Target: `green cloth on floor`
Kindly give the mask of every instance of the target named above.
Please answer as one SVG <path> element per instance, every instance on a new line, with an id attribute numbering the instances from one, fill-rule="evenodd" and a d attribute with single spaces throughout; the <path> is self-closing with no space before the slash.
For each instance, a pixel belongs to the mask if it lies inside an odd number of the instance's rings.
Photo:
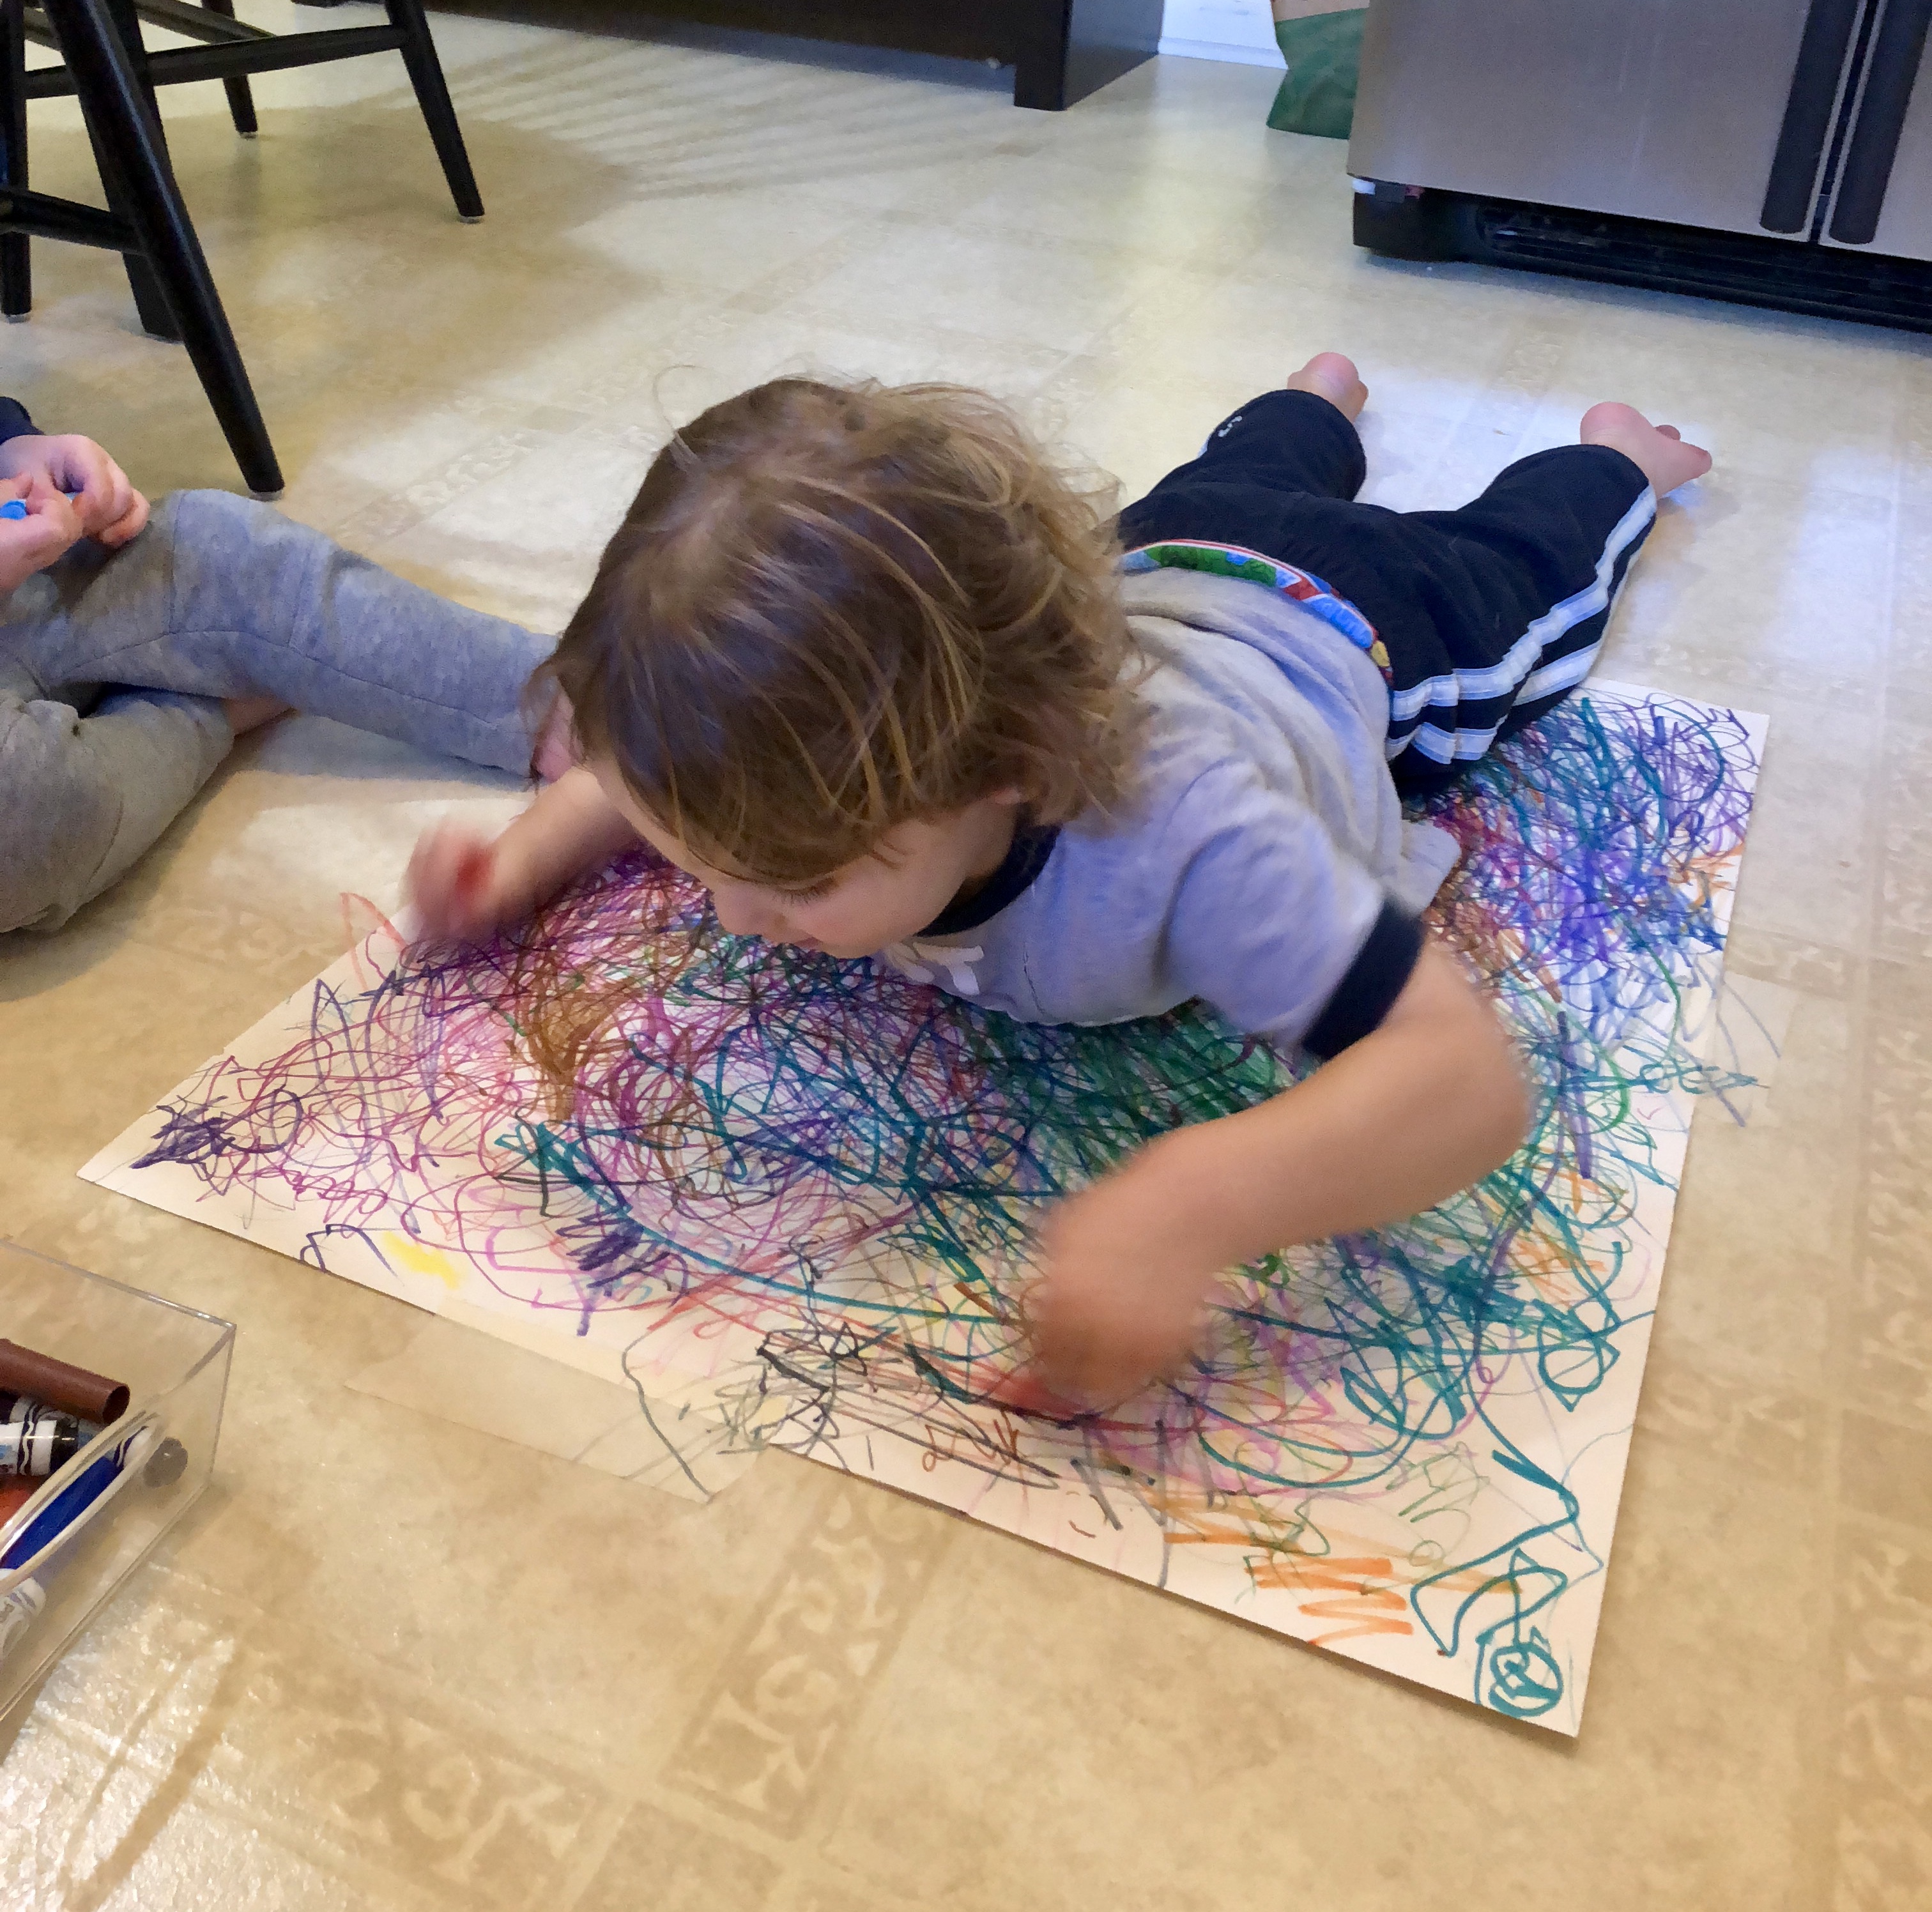
<path id="1" fill-rule="evenodd" d="M 1359 7 L 1276 22 L 1276 39 L 1288 67 L 1268 117 L 1270 128 L 1339 139 L 1348 137 L 1353 115 L 1366 9 Z"/>

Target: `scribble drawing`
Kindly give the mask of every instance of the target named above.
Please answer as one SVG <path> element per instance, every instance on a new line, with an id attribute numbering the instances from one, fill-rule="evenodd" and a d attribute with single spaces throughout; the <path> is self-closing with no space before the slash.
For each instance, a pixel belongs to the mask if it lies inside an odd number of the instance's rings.
<path id="1" fill-rule="evenodd" d="M 1537 1111 L 1526 1146 L 1487 1181 L 1408 1224 L 1268 1258 L 1232 1281 L 1195 1367 L 1178 1383 L 1071 1426 L 1026 1418 L 988 1397 L 1020 1358 L 1017 1307 L 1029 1228 L 1041 1206 L 1165 1128 L 1246 1107 L 1289 1080 L 1289 1066 L 1198 1010 L 1111 1029 L 1041 1028 L 988 1015 L 887 970 L 724 937 L 688 879 L 641 855 L 569 896 L 534 925 L 474 951 L 407 951 L 386 926 L 216 1058 L 82 1172 L 112 1187 L 656 1390 L 698 1384 L 736 1437 L 868 1475 L 1079 1556 L 1522 1718 L 1575 1731 L 1666 1239 L 1696 1095 L 1724 1086 L 1703 1062 L 1762 730 L 1757 720 L 1658 694 L 1604 686 L 1532 727 L 1429 809 L 1465 847 L 1432 919 L 1496 992 L 1528 1059 Z"/>

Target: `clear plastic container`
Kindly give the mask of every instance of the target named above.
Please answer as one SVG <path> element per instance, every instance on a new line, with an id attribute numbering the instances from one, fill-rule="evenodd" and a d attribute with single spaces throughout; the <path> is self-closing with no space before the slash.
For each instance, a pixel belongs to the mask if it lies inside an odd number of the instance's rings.
<path id="1" fill-rule="evenodd" d="M 58 1535 L 0 1572 L 0 1743 L 4 1743 L 58 1655 L 204 1489 L 212 1471 L 235 1331 L 232 1324 L 4 1243 L 0 1243 L 0 1337 L 128 1384 L 131 1396 L 126 1413 L 104 1429 L 0 1527 L 0 1560 L 10 1557 L 63 1494 L 69 1498 Z M 92 1467 L 106 1488 L 77 1509 L 72 1490 L 77 1476 Z"/>

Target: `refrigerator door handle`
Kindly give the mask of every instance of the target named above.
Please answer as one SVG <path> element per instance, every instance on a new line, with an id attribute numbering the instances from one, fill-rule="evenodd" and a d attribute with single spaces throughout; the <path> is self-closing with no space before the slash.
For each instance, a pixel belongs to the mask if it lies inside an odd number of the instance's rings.
<path id="1" fill-rule="evenodd" d="M 1831 238 L 1847 245 L 1866 245 L 1875 238 L 1932 20 L 1932 0 L 1890 0 L 1875 34 L 1862 101 L 1847 154 L 1829 230 Z"/>
<path id="2" fill-rule="evenodd" d="M 1817 195 L 1819 175 L 1863 0 L 1813 0 L 1804 31 L 1761 220 L 1766 229 L 1781 233 L 1802 233 L 1810 223 Z"/>

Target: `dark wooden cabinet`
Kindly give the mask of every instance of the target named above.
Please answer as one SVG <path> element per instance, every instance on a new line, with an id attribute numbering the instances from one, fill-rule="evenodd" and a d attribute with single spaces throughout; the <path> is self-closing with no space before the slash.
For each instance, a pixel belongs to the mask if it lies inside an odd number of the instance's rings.
<path id="1" fill-rule="evenodd" d="M 644 10 L 683 19 L 1012 64 L 1016 67 L 1015 104 L 1048 110 L 1061 110 L 1154 55 L 1160 35 L 1163 0 L 645 0 Z"/>

